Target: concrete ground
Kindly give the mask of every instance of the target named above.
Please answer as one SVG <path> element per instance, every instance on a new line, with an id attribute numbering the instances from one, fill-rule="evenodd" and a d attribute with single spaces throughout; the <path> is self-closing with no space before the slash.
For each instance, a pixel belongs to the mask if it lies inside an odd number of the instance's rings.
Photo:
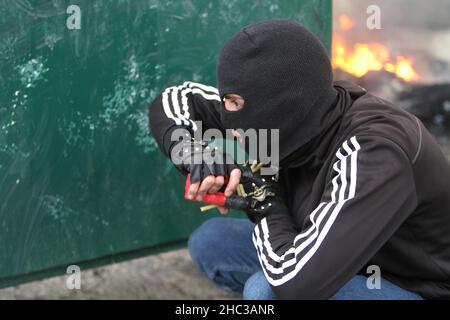
<path id="1" fill-rule="evenodd" d="M 199 273 L 190 258 L 187 249 L 173 251 L 89 270 L 81 271 L 81 290 L 69 290 L 66 286 L 67 275 L 34 282 L 0 290 L 0 300 L 9 299 L 240 299 L 239 295 L 229 294 L 219 289 Z"/>

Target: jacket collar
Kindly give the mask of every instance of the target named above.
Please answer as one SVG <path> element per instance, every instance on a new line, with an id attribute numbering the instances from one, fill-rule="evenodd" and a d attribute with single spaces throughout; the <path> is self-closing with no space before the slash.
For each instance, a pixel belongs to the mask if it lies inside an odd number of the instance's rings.
<path id="1" fill-rule="evenodd" d="M 328 155 L 334 146 L 335 141 L 339 138 L 342 121 L 343 117 L 347 111 L 353 104 L 355 100 L 366 94 L 366 90 L 360 86 L 344 81 L 335 81 L 334 86 L 338 94 L 334 104 L 331 105 L 327 113 L 325 113 L 321 120 L 321 131 L 307 143 L 292 153 L 286 158 L 281 160 L 280 169 L 287 168 L 306 167 L 311 169 L 321 167 Z"/>

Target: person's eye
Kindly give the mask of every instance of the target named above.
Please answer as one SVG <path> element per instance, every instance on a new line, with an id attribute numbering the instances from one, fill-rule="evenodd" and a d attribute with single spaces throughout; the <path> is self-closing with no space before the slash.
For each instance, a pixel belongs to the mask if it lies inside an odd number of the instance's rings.
<path id="1" fill-rule="evenodd" d="M 232 102 L 236 107 L 240 107 L 239 102 L 238 104 L 237 100 L 233 100 Z"/>

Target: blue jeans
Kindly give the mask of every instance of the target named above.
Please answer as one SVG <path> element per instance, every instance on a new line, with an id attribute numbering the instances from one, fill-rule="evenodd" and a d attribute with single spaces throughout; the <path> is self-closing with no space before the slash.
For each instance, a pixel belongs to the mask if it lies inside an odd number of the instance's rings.
<path id="1" fill-rule="evenodd" d="M 203 274 L 221 288 L 227 291 L 241 294 L 245 300 L 270 300 L 277 299 L 263 273 L 251 237 L 255 225 L 246 219 L 226 218 L 214 218 L 205 222 L 190 236 L 188 244 L 190 254 L 194 262 Z M 381 278 L 381 289 L 368 289 L 366 285 L 366 277 L 357 275 L 341 288 L 331 299 L 336 300 L 422 300 L 418 294 L 405 290 L 386 280 Z"/>

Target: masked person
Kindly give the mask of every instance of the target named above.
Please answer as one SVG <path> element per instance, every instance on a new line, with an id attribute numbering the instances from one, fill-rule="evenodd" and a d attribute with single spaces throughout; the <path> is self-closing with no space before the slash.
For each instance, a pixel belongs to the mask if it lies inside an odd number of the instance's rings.
<path id="1" fill-rule="evenodd" d="M 269 199 L 250 209 L 253 219 L 217 218 L 208 220 L 191 235 L 188 245 L 192 258 L 204 275 L 226 290 L 242 293 L 245 299 L 401 299 L 450 298 L 450 166 L 435 140 L 416 117 L 369 93 L 360 87 L 346 82 L 333 82 L 330 61 L 320 40 L 300 24 L 289 20 L 274 20 L 251 25 L 234 35 L 221 50 L 217 66 L 218 88 L 190 82 L 168 88 L 156 98 L 150 108 L 150 123 L 152 132 L 162 151 L 169 156 L 176 145 L 200 154 L 207 146 L 196 140 L 173 141 L 170 134 L 181 127 L 192 135 L 198 129 L 194 121 L 202 121 L 203 129 L 216 128 L 223 132 L 227 129 L 279 129 L 279 184 L 284 193 L 283 197 Z M 227 177 L 230 181 L 225 192 L 231 196 L 242 174 L 238 167 L 226 161 L 192 163 L 181 153 L 176 166 L 184 173 L 190 173 L 193 181 L 189 194 L 199 197 L 218 191 Z M 217 150 L 216 159 L 229 159 L 228 155 Z"/>

